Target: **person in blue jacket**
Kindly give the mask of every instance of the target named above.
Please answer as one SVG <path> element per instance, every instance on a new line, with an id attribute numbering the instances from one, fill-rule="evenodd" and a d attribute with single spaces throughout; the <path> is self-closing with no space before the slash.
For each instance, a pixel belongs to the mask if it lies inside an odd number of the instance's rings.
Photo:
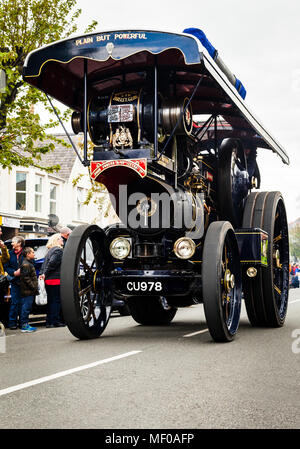
<path id="1" fill-rule="evenodd" d="M 24 247 L 25 241 L 23 237 L 19 236 L 15 236 L 12 240 L 12 248 L 9 252 L 10 257 L 9 262 L 3 265 L 5 270 L 8 274 L 8 279 L 10 284 L 11 294 L 11 303 L 9 313 L 8 329 L 17 329 L 18 325 L 18 320 L 21 314 L 22 300 L 20 290 L 20 266 L 23 260 L 22 252 Z"/>

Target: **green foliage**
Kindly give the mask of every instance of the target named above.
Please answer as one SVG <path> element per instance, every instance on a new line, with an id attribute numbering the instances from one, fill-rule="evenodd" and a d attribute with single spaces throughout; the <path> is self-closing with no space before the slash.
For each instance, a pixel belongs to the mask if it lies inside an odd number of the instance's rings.
<path id="1" fill-rule="evenodd" d="M 298 225 L 289 231 L 290 252 L 291 257 L 292 257 L 299 260 L 300 258 L 300 225 Z"/>
<path id="2" fill-rule="evenodd" d="M 5 70 L 7 78 L 7 84 L 5 92 L 0 95 L 0 166 L 7 169 L 13 165 L 20 166 L 36 166 L 51 172 L 59 167 L 40 167 L 41 155 L 54 149 L 55 137 L 45 133 L 49 129 L 58 125 L 56 119 L 50 119 L 47 125 L 42 125 L 39 115 L 35 111 L 35 106 L 43 104 L 48 112 L 53 113 L 44 94 L 28 85 L 23 80 L 21 75 L 24 62 L 29 52 L 44 45 L 67 37 L 77 31 L 76 21 L 81 13 L 81 9 L 74 9 L 76 5 L 76 0 L 0 0 L 0 68 Z M 89 33 L 98 23 L 94 21 L 88 28 Z M 63 119 L 68 116 L 69 111 L 65 111 Z M 49 145 L 49 138 L 53 141 Z"/>

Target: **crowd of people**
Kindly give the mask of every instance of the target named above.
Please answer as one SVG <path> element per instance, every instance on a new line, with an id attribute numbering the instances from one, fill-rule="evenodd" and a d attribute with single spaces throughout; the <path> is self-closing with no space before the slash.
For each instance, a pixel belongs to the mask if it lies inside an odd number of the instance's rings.
<path id="1" fill-rule="evenodd" d="M 25 241 L 23 237 L 18 235 L 12 238 L 10 251 L 1 239 L 2 235 L 2 229 L 0 226 L 0 247 L 1 251 L 0 260 L 0 322 L 10 329 L 15 329 L 20 328 L 21 332 L 33 332 L 37 329 L 29 324 L 29 317 L 35 296 L 39 294 L 39 276 L 40 281 L 44 282 L 47 295 L 46 328 L 61 327 L 65 325 L 61 308 L 60 293 L 60 270 L 64 246 L 71 232 L 69 228 L 64 228 L 49 238 L 46 246 L 48 250 L 38 276 L 34 265 L 35 254 L 34 249 L 25 245 Z M 10 299 L 7 292 L 10 291 Z"/>
<path id="2" fill-rule="evenodd" d="M 299 264 L 293 263 L 294 264 L 290 265 L 290 273 L 291 279 L 290 284 L 291 288 L 299 288 L 299 284 L 300 268 Z"/>

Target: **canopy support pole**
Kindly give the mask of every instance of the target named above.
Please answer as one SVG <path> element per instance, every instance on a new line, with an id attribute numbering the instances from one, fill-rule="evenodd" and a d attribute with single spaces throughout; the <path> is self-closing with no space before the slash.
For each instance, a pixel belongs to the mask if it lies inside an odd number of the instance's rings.
<path id="1" fill-rule="evenodd" d="M 67 136 L 70 143 L 78 157 L 80 161 L 83 165 L 85 165 L 76 147 L 69 134 L 64 125 L 55 108 L 50 98 L 46 92 L 46 96 L 52 108 L 60 123 L 63 128 L 66 135 Z"/>
<path id="2" fill-rule="evenodd" d="M 154 149 L 155 159 L 157 158 L 158 152 L 158 91 L 157 70 L 157 59 L 155 56 L 154 75 Z"/>
<path id="3" fill-rule="evenodd" d="M 218 134 L 217 123 L 218 115 L 215 115 L 214 126 L 214 130 L 215 152 L 215 153 L 218 158 Z"/>
<path id="4" fill-rule="evenodd" d="M 84 166 L 88 166 L 90 165 L 90 161 L 88 160 L 87 149 L 87 106 L 88 108 L 87 101 L 87 61 L 88 60 L 84 59 L 84 155 L 83 164 Z"/>
<path id="5" fill-rule="evenodd" d="M 212 114 L 206 121 L 199 129 L 195 134 L 195 137 L 199 140 L 197 141 L 201 141 L 203 137 L 209 128 L 211 124 L 214 119 L 214 117 Z"/>

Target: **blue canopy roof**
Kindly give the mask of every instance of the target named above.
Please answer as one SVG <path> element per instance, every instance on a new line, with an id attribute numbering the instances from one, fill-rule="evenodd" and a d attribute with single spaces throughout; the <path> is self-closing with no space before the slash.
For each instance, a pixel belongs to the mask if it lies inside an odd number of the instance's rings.
<path id="1" fill-rule="evenodd" d="M 84 61 L 87 61 L 88 95 L 104 95 L 121 88 L 126 75 L 126 86 L 136 88 L 143 87 L 145 70 L 150 72 L 155 65 L 161 71 L 173 73 L 173 81 L 176 85 L 176 97 L 181 98 L 190 97 L 200 77 L 204 78 L 193 98 L 192 105 L 194 114 L 210 114 L 223 116 L 228 123 L 242 131 L 248 136 L 261 136 L 262 146 L 278 153 L 284 163 L 289 163 L 289 158 L 283 149 L 266 130 L 249 109 L 243 99 L 246 92 L 240 82 L 225 65 L 214 48 L 200 29 L 186 29 L 184 33 L 170 33 L 157 31 L 131 30 L 94 33 L 62 40 L 33 51 L 27 56 L 23 70 L 24 80 L 75 110 L 83 110 L 83 83 Z M 210 54 L 206 55 L 202 46 L 203 41 Z"/>

